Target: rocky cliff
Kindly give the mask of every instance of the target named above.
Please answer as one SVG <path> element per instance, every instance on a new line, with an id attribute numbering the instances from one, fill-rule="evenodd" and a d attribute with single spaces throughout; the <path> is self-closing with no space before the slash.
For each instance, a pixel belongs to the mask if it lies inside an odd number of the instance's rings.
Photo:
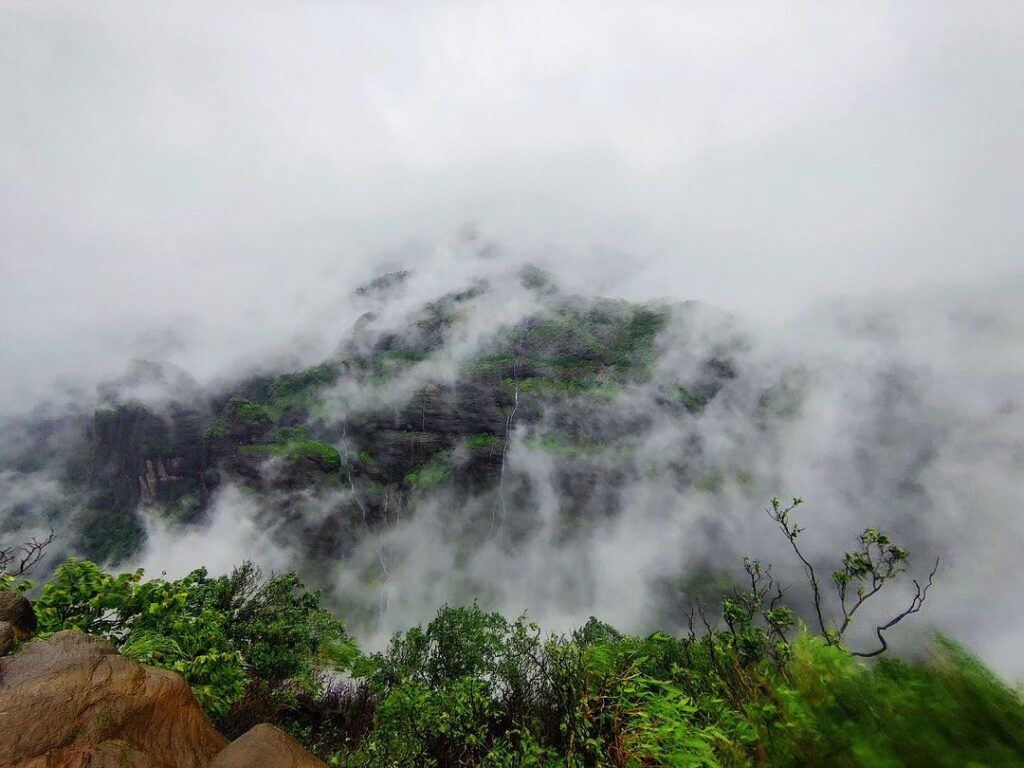
<path id="1" fill-rule="evenodd" d="M 368 310 L 331 358 L 309 369 L 253 375 L 206 392 L 173 366 L 135 363 L 123 379 L 100 388 L 100 404 L 63 453 L 63 481 L 84 503 L 76 513 L 73 551 L 102 561 L 125 559 L 142 544 L 141 508 L 183 524 L 200 518 L 219 487 L 230 484 L 257 491 L 273 502 L 276 519 L 295 520 L 294 534 L 313 558 L 342 554 L 371 528 L 414 513 L 418 503 L 437 494 L 484 498 L 483 505 L 530 509 L 534 490 L 508 467 L 508 448 L 513 435 L 548 455 L 566 520 L 613 514 L 621 507 L 621 481 L 641 471 L 629 462 L 636 439 L 662 421 L 684 422 L 705 407 L 736 373 L 727 347 L 705 357 L 680 380 L 655 378 L 665 328 L 687 322 L 688 306 L 644 305 L 563 295 L 540 272 L 527 270 L 521 275 L 522 289 L 531 297 L 527 309 L 496 322 L 490 286 L 480 282 L 396 314 L 387 308 L 409 273 L 389 274 L 360 290 L 352 300 L 367 302 Z M 307 496 L 344 493 L 333 515 L 313 521 L 292 511 L 297 489 Z M 700 481 L 699 445 L 691 445 L 675 463 L 676 483 Z M 528 515 L 506 520 L 510 535 L 532 524 Z M 648 401 L 642 409 L 629 405 L 640 390 Z"/>

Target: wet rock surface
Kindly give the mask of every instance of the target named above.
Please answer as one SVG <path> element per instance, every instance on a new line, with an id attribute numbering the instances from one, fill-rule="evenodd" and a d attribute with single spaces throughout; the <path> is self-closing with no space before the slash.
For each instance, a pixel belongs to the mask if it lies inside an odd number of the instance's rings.
<path id="1" fill-rule="evenodd" d="M 270 724 L 259 724 L 230 744 L 216 756 L 210 765 L 210 768 L 299 768 L 324 768 L 325 764 L 311 755 L 295 739 Z"/>
<path id="2" fill-rule="evenodd" d="M 130 758 L 127 764 L 191 768 L 203 768 L 227 742 L 215 731 L 183 679 L 172 672 L 146 667 L 122 656 L 107 641 L 77 632 L 61 632 L 42 642 L 25 644 L 18 652 L 0 659 L 0 765 L 6 767 L 113 765 L 115 756 L 124 753 Z"/>
<path id="3" fill-rule="evenodd" d="M 231 744 L 214 729 L 184 680 L 176 673 L 146 666 L 120 655 L 108 641 L 70 630 L 21 647 L 16 653 L 0 658 L 0 768 L 241 768 L 251 766 L 310 768 L 323 765 L 291 737 L 270 725 L 258 725 Z"/>

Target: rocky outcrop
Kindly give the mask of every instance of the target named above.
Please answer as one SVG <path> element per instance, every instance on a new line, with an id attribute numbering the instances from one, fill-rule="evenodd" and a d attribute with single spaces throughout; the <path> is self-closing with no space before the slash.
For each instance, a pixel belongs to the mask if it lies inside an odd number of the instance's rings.
<path id="1" fill-rule="evenodd" d="M 428 496 L 478 500 L 481 506 L 504 505 L 515 494 L 519 530 L 531 530 L 532 476 L 506 460 L 511 439 L 551 464 L 563 516 L 576 522 L 619 513 L 625 503 L 620 490 L 641 473 L 632 453 L 657 424 L 695 419 L 736 375 L 727 344 L 704 362 L 683 353 L 680 372 L 658 362 L 687 339 L 690 308 L 564 296 L 540 270 L 525 270 L 521 283 L 539 298 L 531 314 L 480 336 L 469 318 L 488 315 L 493 298 L 483 282 L 441 296 L 409 312 L 364 315 L 334 355 L 318 366 L 289 372 L 263 371 L 206 394 L 174 367 L 136 362 L 126 376 L 100 389 L 102 403 L 60 474 L 86 493 L 75 524 L 74 553 L 99 561 L 124 561 L 141 547 L 146 535 L 139 509 L 185 523 L 201 522 L 218 488 L 234 484 L 259 493 L 267 524 L 287 521 L 300 549 L 315 558 L 345 555 L 372 529 L 409 516 Z M 703 470 L 700 446 L 683 445 L 668 465 L 678 487 L 691 485 Z M 371 283 L 357 295 L 380 309 L 410 275 L 396 272 Z M 307 499 L 329 498 L 333 516 L 301 514 Z"/>
<path id="2" fill-rule="evenodd" d="M 325 768 L 325 764 L 315 758 L 295 739 L 269 724 L 260 724 L 251 729 L 229 745 L 216 756 L 209 768 L 289 768 Z"/>
<path id="3" fill-rule="evenodd" d="M 14 629 L 9 622 L 0 621 L 0 656 L 7 654 L 15 645 L 17 640 Z"/>
<path id="4" fill-rule="evenodd" d="M 296 740 L 270 725 L 258 725 L 230 744 L 212 726 L 184 680 L 175 673 L 146 666 L 120 655 L 109 642 L 77 632 L 61 632 L 42 642 L 28 643 L 13 655 L 0 658 L 0 768 L 256 768 L 323 768 L 323 764 L 306 751 Z"/>
<path id="5" fill-rule="evenodd" d="M 29 600 L 20 594 L 9 592 L 0 592 L 0 626 L 6 623 L 17 640 L 27 640 L 35 634 L 37 626 L 37 619 Z M 0 630 L 0 635 L 4 634 Z"/>
<path id="6" fill-rule="evenodd" d="M 42 642 L 25 644 L 17 653 L 0 659 L 0 768 L 52 768 L 117 765 L 148 766 L 155 768 L 204 768 L 227 742 L 215 731 L 184 680 L 175 673 L 144 666 L 120 655 L 107 641 L 77 632 L 61 632 Z"/>

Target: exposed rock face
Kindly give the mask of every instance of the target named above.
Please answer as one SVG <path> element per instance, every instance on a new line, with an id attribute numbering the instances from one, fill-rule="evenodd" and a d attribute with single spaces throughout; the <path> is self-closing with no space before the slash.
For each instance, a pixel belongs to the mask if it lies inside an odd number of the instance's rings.
<path id="1" fill-rule="evenodd" d="M 4 621 L 0 621 L 0 656 L 7 654 L 14 646 L 16 642 L 16 636 L 13 626 L 8 622 Z"/>
<path id="2" fill-rule="evenodd" d="M 269 724 L 262 724 L 254 727 L 230 744 L 215 757 L 209 768 L 325 768 L 325 764 L 315 758 L 300 745 L 295 739 Z"/>
<path id="3" fill-rule="evenodd" d="M 58 755 L 39 758 L 27 764 L 33 768 L 114 768 L 158 768 L 159 764 L 154 764 L 145 753 L 120 740 L 111 739 L 93 747 L 73 748 Z"/>
<path id="4" fill-rule="evenodd" d="M 61 632 L 45 641 L 29 644 L 13 655 L 0 659 L 0 768 L 298 768 L 321 768 L 325 767 L 295 740 L 271 725 L 257 725 L 230 745 L 212 726 L 183 679 L 175 673 L 145 666 L 120 655 L 107 641 L 77 632 Z M 10 640 L 14 643 L 14 629 L 10 627 Z"/>
<path id="5" fill-rule="evenodd" d="M 487 316 L 496 296 L 480 281 L 407 312 L 374 314 L 411 277 L 406 273 L 387 274 L 356 294 L 376 308 L 363 316 L 335 353 L 318 366 L 292 372 L 262 372 L 205 393 L 178 368 L 137 362 L 123 378 L 99 389 L 103 406 L 67 449 L 62 476 L 87 498 L 78 515 L 75 553 L 100 561 L 120 561 L 139 549 L 146 534 L 138 508 L 185 523 L 200 521 L 219 487 L 232 484 L 260 492 L 262 522 L 285 522 L 298 547 L 314 559 L 344 556 L 371 530 L 409 517 L 428 498 L 444 495 L 446 506 L 469 510 L 468 499 L 488 507 L 515 497 L 516 514 L 508 524 L 525 535 L 535 524 L 532 476 L 505 461 L 512 438 L 549 461 L 562 515 L 573 527 L 580 521 L 618 514 L 625 503 L 620 490 L 640 474 L 633 451 L 656 424 L 694 419 L 737 374 L 728 344 L 703 363 L 694 356 L 680 373 L 661 369 L 657 361 L 683 343 L 689 309 L 564 295 L 538 270 L 525 270 L 520 282 L 540 299 L 529 315 L 482 333 L 470 318 Z M 692 485 L 704 470 L 700 445 L 683 446 L 667 465 L 677 486 Z M 321 498 L 335 514 L 305 515 L 303 504 Z M 50 452 L 42 432 L 35 444 Z"/>
<path id="6" fill-rule="evenodd" d="M 76 632 L 61 632 L 42 642 L 27 644 L 18 653 L 0 659 L 0 768 L 68 768 L 124 765 L 151 768 L 203 768 L 226 744 L 226 740 L 214 730 L 184 680 L 172 672 L 146 667 L 122 656 L 106 641 Z"/>
<path id="7" fill-rule="evenodd" d="M 37 627 L 37 619 L 29 600 L 19 594 L 7 592 L 0 592 L 0 621 L 8 624 L 17 640 L 27 640 L 35 634 Z"/>

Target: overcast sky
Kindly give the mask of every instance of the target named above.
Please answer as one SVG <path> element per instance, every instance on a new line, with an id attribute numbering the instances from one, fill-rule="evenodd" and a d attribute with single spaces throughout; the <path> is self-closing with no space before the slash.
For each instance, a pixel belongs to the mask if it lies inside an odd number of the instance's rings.
<path id="1" fill-rule="evenodd" d="M 434 252 L 470 222 L 503 246 L 506 256 L 552 259 L 586 288 L 622 296 L 696 298 L 766 317 L 834 295 L 1001 281 L 1021 272 L 1024 225 L 1024 3 L 606 2 L 56 2 L 0 0 L 0 398 L 7 409 L 33 401 L 59 377 L 112 373 L 135 355 L 168 356 L 207 376 L 344 312 L 344 296 L 384 259 L 430 270 Z"/>

